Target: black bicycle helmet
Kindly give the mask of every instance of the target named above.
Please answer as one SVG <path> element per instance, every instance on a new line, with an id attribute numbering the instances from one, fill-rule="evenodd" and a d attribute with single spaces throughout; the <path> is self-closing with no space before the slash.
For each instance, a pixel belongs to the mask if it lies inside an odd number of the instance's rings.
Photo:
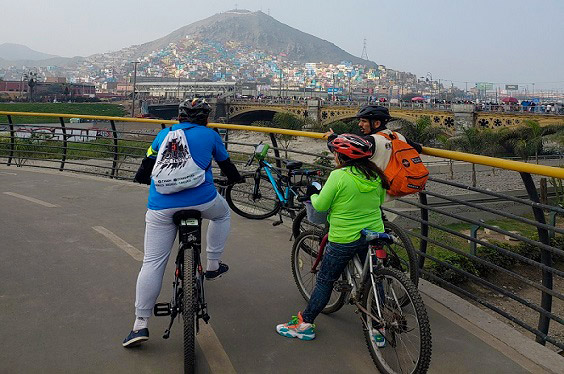
<path id="1" fill-rule="evenodd" d="M 194 123 L 201 124 L 205 124 L 211 111 L 211 107 L 204 99 L 196 98 L 184 100 L 179 106 L 179 117 L 180 117 Z"/>
<path id="2" fill-rule="evenodd" d="M 379 120 L 385 123 L 393 118 L 390 116 L 388 108 L 380 106 L 374 105 L 368 105 L 361 108 L 357 113 L 355 118 L 360 118 L 372 120 Z"/>

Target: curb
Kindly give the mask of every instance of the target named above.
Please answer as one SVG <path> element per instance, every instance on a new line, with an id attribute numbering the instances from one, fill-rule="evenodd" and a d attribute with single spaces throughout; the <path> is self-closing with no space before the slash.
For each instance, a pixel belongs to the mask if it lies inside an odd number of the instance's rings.
<path id="1" fill-rule="evenodd" d="M 558 374 L 564 373 L 564 357 L 537 343 L 533 340 L 486 312 L 458 296 L 446 290 L 420 278 L 419 283 L 419 290 L 424 296 L 425 304 L 477 337 L 509 358 L 527 370 L 533 373 L 538 373 L 542 372 Z"/>

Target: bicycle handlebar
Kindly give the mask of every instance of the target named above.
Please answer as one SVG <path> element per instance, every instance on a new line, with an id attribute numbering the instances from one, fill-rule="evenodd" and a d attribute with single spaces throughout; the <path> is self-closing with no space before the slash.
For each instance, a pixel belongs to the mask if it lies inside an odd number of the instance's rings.
<path id="1" fill-rule="evenodd" d="M 312 170 L 300 169 L 296 169 L 298 170 L 293 170 L 290 172 L 294 175 L 303 175 L 307 176 L 316 175 L 318 176 L 321 175 L 321 171 L 319 170 Z"/>

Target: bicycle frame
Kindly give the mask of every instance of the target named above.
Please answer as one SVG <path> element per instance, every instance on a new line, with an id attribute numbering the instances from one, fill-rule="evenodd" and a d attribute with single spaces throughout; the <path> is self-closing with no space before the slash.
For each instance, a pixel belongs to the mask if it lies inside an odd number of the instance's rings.
<path id="1" fill-rule="evenodd" d="M 285 177 L 271 165 L 271 164 L 264 160 L 259 160 L 259 166 L 255 173 L 255 182 L 257 182 L 260 178 L 260 170 L 264 168 L 266 175 L 273 187 L 278 199 L 282 204 L 285 208 L 291 208 L 294 206 L 293 202 L 295 196 L 298 196 L 298 194 L 292 187 L 289 182 L 285 187 L 284 193 L 282 193 L 279 185 L 274 177 L 272 172 L 273 170 L 281 181 Z M 258 183 L 255 183 L 255 189 L 258 187 Z M 256 194 L 257 190 L 252 193 Z"/>
<path id="2" fill-rule="evenodd" d="M 382 313 L 380 309 L 380 293 L 376 286 L 374 274 L 374 270 L 384 266 L 384 262 L 387 257 L 387 252 L 384 245 L 369 244 L 366 257 L 363 264 L 357 253 L 349 262 L 344 271 L 345 276 L 350 287 L 350 298 L 351 304 L 355 304 L 363 314 L 369 315 L 374 319 L 382 319 Z M 373 287 L 379 318 L 373 316 L 359 304 L 360 299 L 363 292 L 364 281 L 370 274 L 371 286 Z M 320 244 L 320 248 L 316 260 L 310 272 L 317 273 L 317 268 L 322 259 L 325 247 L 328 240 L 328 233 L 323 238 Z M 399 305 L 398 299 L 393 289 L 392 291 L 395 301 Z"/>

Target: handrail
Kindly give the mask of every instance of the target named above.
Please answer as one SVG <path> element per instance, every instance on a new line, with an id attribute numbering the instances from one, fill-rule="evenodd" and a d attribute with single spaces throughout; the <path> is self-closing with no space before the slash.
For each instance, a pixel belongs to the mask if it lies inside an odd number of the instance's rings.
<path id="1" fill-rule="evenodd" d="M 423 147 L 423 154 L 451 159 L 500 168 L 503 169 L 557 178 L 564 179 L 564 168 L 553 167 L 549 166 L 532 164 L 486 156 L 477 155 L 455 151 L 446 150 L 427 147 Z"/>
<path id="2" fill-rule="evenodd" d="M 495 167 L 520 172 L 528 173 L 561 179 L 564 179 L 564 168 L 553 167 L 503 159 L 460 152 L 427 147 L 423 147 L 422 154 L 438 157 Z M 167 120 L 161 120 L 126 117 L 104 116 L 99 116 L 72 114 L 17 112 L 0 111 L 0 115 L 13 116 L 33 116 L 67 118 L 79 118 L 111 121 L 130 122 L 162 124 L 177 124 L 179 121 Z M 322 139 L 326 138 L 324 134 L 315 132 L 290 130 L 270 127 L 261 127 L 246 125 L 240 125 L 216 123 L 211 123 L 207 126 L 215 128 L 250 131 Z"/>

